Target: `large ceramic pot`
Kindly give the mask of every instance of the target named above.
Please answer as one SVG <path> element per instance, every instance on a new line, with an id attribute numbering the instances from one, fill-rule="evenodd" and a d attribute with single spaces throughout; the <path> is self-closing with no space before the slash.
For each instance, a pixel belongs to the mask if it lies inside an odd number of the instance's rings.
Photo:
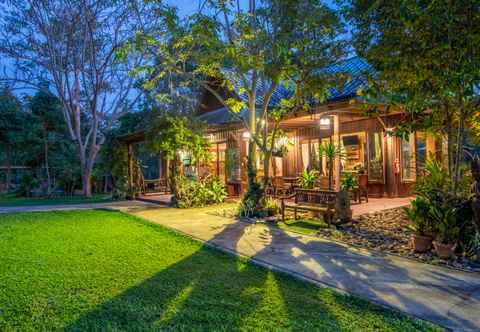
<path id="1" fill-rule="evenodd" d="M 431 248 L 432 242 L 432 237 L 419 235 L 420 234 L 416 234 L 412 235 L 412 245 L 415 252 L 419 253 L 423 253 L 427 251 Z"/>
<path id="2" fill-rule="evenodd" d="M 433 244 L 435 248 L 437 254 L 440 258 L 444 259 L 448 259 L 452 257 L 454 257 L 454 252 L 457 244 L 445 244 L 434 241 Z"/>

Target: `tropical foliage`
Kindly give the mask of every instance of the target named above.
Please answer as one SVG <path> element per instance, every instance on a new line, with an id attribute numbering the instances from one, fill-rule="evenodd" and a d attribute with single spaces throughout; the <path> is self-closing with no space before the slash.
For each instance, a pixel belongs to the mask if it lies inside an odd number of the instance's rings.
<path id="1" fill-rule="evenodd" d="M 211 176 L 201 179 L 190 178 L 184 175 L 178 175 L 175 180 L 176 189 L 175 190 L 176 194 L 175 201 L 176 206 L 180 208 L 185 208 L 200 207 L 209 205 L 222 203 L 226 199 L 227 193 L 224 184 L 216 177 L 211 177 Z"/>
<path id="2" fill-rule="evenodd" d="M 355 176 L 351 173 L 344 173 L 342 177 L 342 181 L 341 188 L 342 190 L 347 191 L 352 189 L 358 186 L 358 182 Z"/>
<path id="3" fill-rule="evenodd" d="M 343 31 L 342 22 L 337 12 L 320 1 L 315 0 L 303 2 L 288 0 L 249 1 L 248 6 L 237 6 L 235 1 L 206 1 L 200 12 L 181 20 L 175 10 L 158 1 L 158 14 L 164 23 L 156 30 L 150 30 L 138 35 L 126 49 L 130 52 L 139 52 L 149 55 L 154 61 L 137 69 L 133 72 L 144 79 L 146 88 L 154 86 L 165 77 L 183 76 L 184 86 L 198 86 L 209 92 L 241 122 L 250 134 L 250 140 L 247 163 L 248 192 L 244 199 L 257 208 L 261 208 L 262 188 L 257 182 L 256 172 L 257 150 L 264 154 L 264 173 L 267 174 L 276 139 L 269 139 L 280 133 L 278 123 L 285 113 L 292 110 L 308 109 L 310 100 L 324 101 L 331 87 L 339 81 L 339 75 L 317 69 L 337 62 L 345 53 L 345 43 L 340 37 Z M 275 91 L 288 85 L 294 86 L 295 93 L 289 98 L 284 98 L 274 105 L 271 101 Z M 231 96 L 244 96 L 239 98 Z"/>
<path id="4" fill-rule="evenodd" d="M 447 136 L 447 170 L 453 182 L 453 189 L 457 191 L 461 176 L 466 123 L 470 123 L 474 128 L 478 128 L 478 118 L 473 115 L 479 112 L 478 95 L 478 87 L 480 83 L 480 20 L 480 3 L 471 0 L 440 1 L 393 0 L 378 5 L 378 1 L 348 0 L 346 11 L 354 27 L 354 44 L 357 52 L 369 62 L 375 70 L 375 75 L 369 76 L 370 84 L 361 94 L 369 101 L 368 110 L 374 115 L 378 116 L 395 109 L 402 109 L 406 114 L 406 122 L 393 133 L 404 137 L 411 131 L 422 129 Z"/>
<path id="5" fill-rule="evenodd" d="M 306 169 L 302 173 L 300 177 L 299 176 L 298 184 L 301 188 L 312 189 L 316 186 L 318 175 L 318 171 L 314 170 L 310 170 Z"/>

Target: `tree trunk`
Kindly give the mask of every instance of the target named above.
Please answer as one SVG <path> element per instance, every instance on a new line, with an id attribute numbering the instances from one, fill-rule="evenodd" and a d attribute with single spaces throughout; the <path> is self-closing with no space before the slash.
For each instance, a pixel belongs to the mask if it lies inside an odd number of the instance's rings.
<path id="1" fill-rule="evenodd" d="M 264 171 L 263 186 L 264 190 L 270 183 L 269 182 L 269 173 L 271 156 L 271 152 L 269 151 L 264 153 L 264 158 L 263 165 Z"/>
<path id="2" fill-rule="evenodd" d="M 7 165 L 6 176 L 6 188 L 7 194 L 10 190 L 11 186 L 11 178 L 12 158 L 12 150 L 10 145 L 7 146 L 6 155 L 6 161 Z"/>
<path id="3" fill-rule="evenodd" d="M 455 157 L 454 171 L 455 169 L 454 178 L 454 187 L 453 189 L 455 194 L 457 192 L 460 179 L 462 162 L 463 160 L 463 144 L 464 138 L 465 116 L 465 112 L 462 107 L 460 111 L 459 123 L 458 127 Z"/>
<path id="4" fill-rule="evenodd" d="M 446 119 L 447 135 L 447 165 L 448 173 L 451 178 L 453 178 L 454 172 L 454 131 L 452 117 L 450 113 L 449 114 L 449 110 L 448 106 L 445 106 L 445 112 L 447 115 Z"/>
<path id="5" fill-rule="evenodd" d="M 175 155 L 173 159 L 169 161 L 169 179 L 170 189 L 172 196 L 172 202 L 175 206 L 177 203 L 177 193 L 176 186 L 177 166 L 177 156 Z"/>
<path id="6" fill-rule="evenodd" d="M 49 196 L 51 192 L 52 187 L 51 180 L 50 172 L 49 167 L 49 159 L 48 155 L 49 149 L 48 140 L 47 136 L 45 136 L 44 143 L 44 162 L 45 170 L 47 178 L 47 193 L 46 191 L 47 196 Z"/>
<path id="7" fill-rule="evenodd" d="M 333 168 L 334 158 L 330 157 L 329 158 L 329 164 L 328 169 L 329 167 L 328 174 L 328 185 L 329 191 L 332 191 L 333 189 Z"/>
<path id="8" fill-rule="evenodd" d="M 82 187 L 83 195 L 88 198 L 93 196 L 92 195 L 91 176 L 92 171 L 90 170 L 92 169 L 83 169 L 82 174 Z"/>

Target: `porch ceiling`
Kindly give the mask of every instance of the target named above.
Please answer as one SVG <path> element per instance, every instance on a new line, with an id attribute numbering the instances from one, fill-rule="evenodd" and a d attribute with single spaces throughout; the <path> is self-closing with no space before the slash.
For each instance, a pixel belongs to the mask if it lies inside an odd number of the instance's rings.
<path id="1" fill-rule="evenodd" d="M 313 114 L 296 117 L 285 120 L 281 122 L 281 127 L 285 129 L 292 129 L 302 127 L 312 127 L 319 126 L 319 121 L 321 117 L 328 115 L 338 114 L 341 123 L 354 121 L 366 118 L 357 111 L 353 111 L 351 112 L 345 112 L 337 113 L 339 112 L 321 113 Z"/>

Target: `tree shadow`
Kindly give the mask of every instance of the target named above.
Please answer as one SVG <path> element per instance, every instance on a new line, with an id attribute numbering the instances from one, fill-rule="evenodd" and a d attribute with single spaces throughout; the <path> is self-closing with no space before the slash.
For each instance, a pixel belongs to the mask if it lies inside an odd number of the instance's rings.
<path id="1" fill-rule="evenodd" d="M 108 301 L 97 306 L 65 327 L 66 331 L 107 330 L 252 330 L 327 330 L 335 331 L 355 328 L 360 330 L 369 323 L 367 317 L 374 317 L 375 321 L 393 325 L 405 320 L 404 316 L 395 314 L 357 299 L 324 289 L 319 289 L 281 273 L 275 273 L 236 257 L 214 250 L 209 246 L 220 246 L 234 251 L 238 245 L 249 246 L 245 242 L 252 224 L 237 222 L 225 225 L 223 229 L 195 253 L 160 271 L 136 286 L 127 289 Z M 266 235 L 249 249 L 256 254 L 251 258 L 259 262 L 279 261 L 284 270 L 294 269 L 294 273 L 313 278 L 325 279 L 327 284 L 356 294 L 361 293 L 374 300 L 380 300 L 378 292 L 368 280 L 371 267 L 344 247 L 333 243 L 315 242 L 305 243 L 300 238 L 270 227 Z M 383 267 L 395 274 L 400 274 L 407 284 L 410 276 L 403 270 L 387 264 Z M 383 287 L 400 301 L 405 298 L 385 283 Z M 353 326 L 349 318 L 358 320 Z M 359 282 L 358 275 L 364 276 Z M 364 320 L 362 310 L 366 310 Z"/>
<path id="2" fill-rule="evenodd" d="M 442 298 L 431 298 L 432 290 L 440 291 L 446 298 L 455 296 L 468 302 L 470 293 L 480 291 L 480 280 L 472 281 L 470 285 L 466 285 L 465 278 L 457 278 L 450 272 L 441 273 L 436 267 L 425 266 L 425 271 L 417 271 L 413 276 L 405 266 L 416 263 L 405 260 L 403 265 L 393 261 L 391 256 L 385 254 L 353 250 L 347 246 L 337 243 L 283 231 L 272 225 L 268 225 L 269 232 L 272 240 L 269 246 L 252 257 L 254 259 L 267 262 L 276 262 L 279 267 L 314 281 L 320 281 L 324 284 L 396 309 L 452 329 L 479 330 L 480 323 L 474 319 L 468 319 L 450 311 L 445 315 L 445 307 L 441 305 Z M 303 241 L 308 237 L 311 241 Z"/>
<path id="3" fill-rule="evenodd" d="M 288 326 L 290 321 L 283 308 L 284 304 L 281 297 L 272 296 L 272 292 L 278 291 L 278 284 L 269 271 L 249 263 L 245 260 L 217 251 L 206 245 L 188 257 L 168 267 L 136 286 L 130 288 L 87 313 L 65 327 L 65 331 L 106 330 L 218 330 L 236 330 L 249 326 L 256 326 L 258 320 L 268 318 L 269 323 L 263 327 L 272 331 L 279 326 Z M 226 227 L 215 239 L 219 241 L 238 241 L 242 236 L 245 228 L 230 226 Z M 331 319 L 332 325 L 335 320 L 332 315 Z"/>

